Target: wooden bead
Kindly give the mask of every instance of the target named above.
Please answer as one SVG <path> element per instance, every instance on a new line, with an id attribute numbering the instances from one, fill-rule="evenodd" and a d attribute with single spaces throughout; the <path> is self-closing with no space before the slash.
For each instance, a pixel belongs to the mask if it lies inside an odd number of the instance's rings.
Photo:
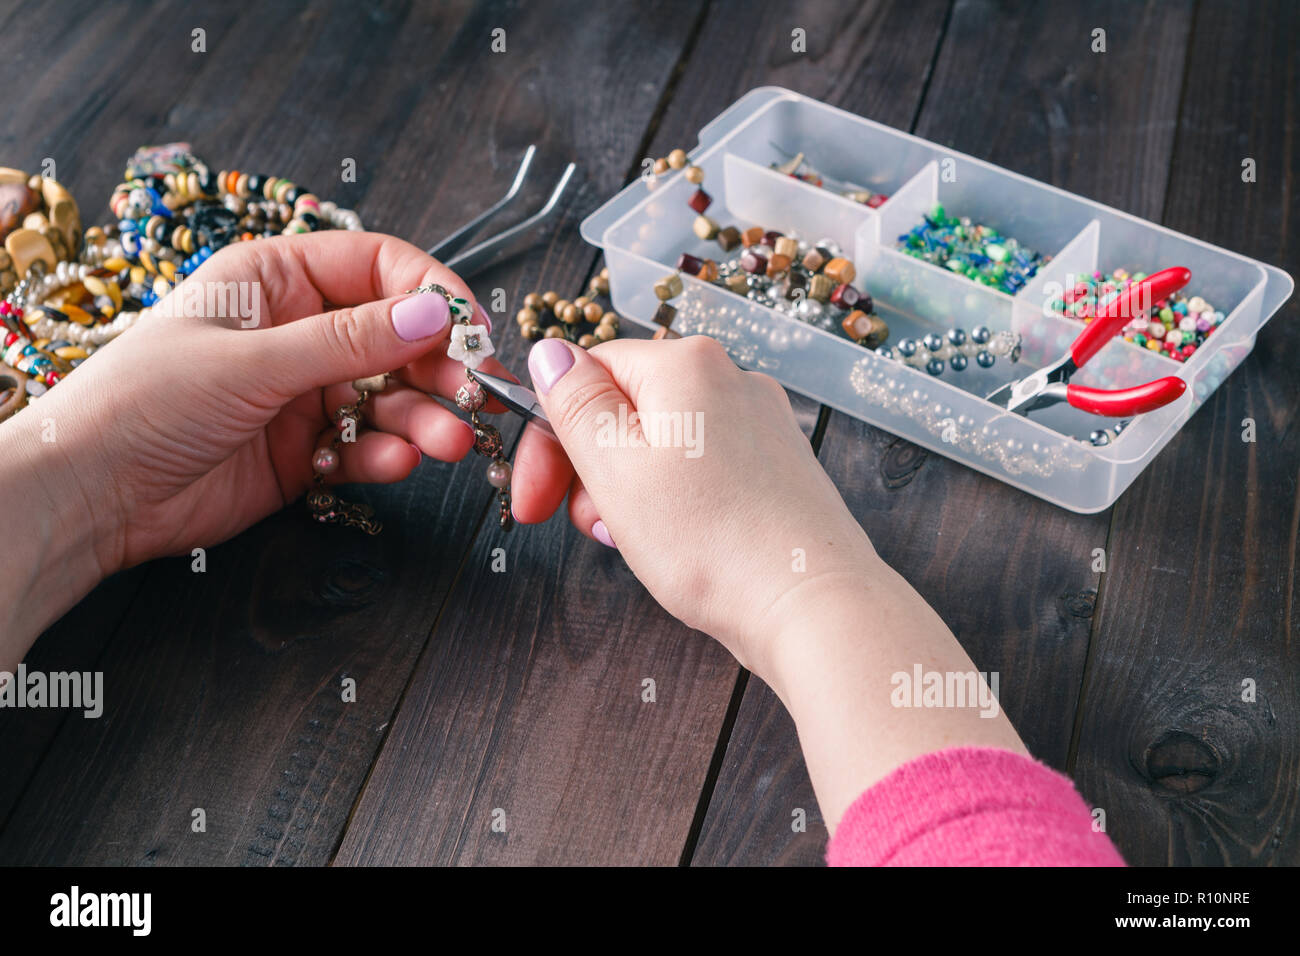
<path id="1" fill-rule="evenodd" d="M 387 388 L 388 382 L 388 378 L 387 374 L 381 374 L 357 379 L 352 382 L 353 388 L 359 392 L 366 391 L 364 392 L 378 393 L 383 391 Z"/>
<path id="2" fill-rule="evenodd" d="M 819 272 L 826 263 L 826 259 L 818 249 L 814 248 L 809 251 L 805 256 L 802 262 L 803 266 L 809 271 L 813 273 Z"/>
<path id="3" fill-rule="evenodd" d="M 665 301 L 658 306 L 652 320 L 657 324 L 663 327 L 667 327 L 671 325 L 675 318 L 676 314 L 676 309 Z"/>
<path id="4" fill-rule="evenodd" d="M 568 325 L 576 325 L 582 318 L 582 310 L 575 304 L 570 303 L 565 307 L 560 314 L 561 321 Z"/>
<path id="5" fill-rule="evenodd" d="M 602 317 L 599 324 L 602 326 L 607 326 L 617 332 L 619 327 L 619 318 L 617 314 L 613 312 L 606 312 Z"/>
<path id="6" fill-rule="evenodd" d="M 558 299 L 552 306 L 554 312 L 557 318 L 561 318 L 565 310 L 571 303 L 566 299 Z"/>
<path id="7" fill-rule="evenodd" d="M 656 175 L 664 175 L 669 171 L 670 167 L 666 159 L 660 158 L 654 161 L 653 170 Z"/>
<path id="8" fill-rule="evenodd" d="M 573 304 L 577 306 L 581 310 L 585 309 L 586 305 L 591 301 L 590 297 L 584 295 L 578 297 L 573 300 Z"/>
<path id="9" fill-rule="evenodd" d="M 847 336 L 855 341 L 864 338 L 870 330 L 870 318 L 866 313 L 860 310 L 853 310 L 846 315 L 842 321 L 842 327 Z"/>
<path id="10" fill-rule="evenodd" d="M 20 228 L 10 233 L 4 241 L 4 247 L 12 260 L 13 268 L 20 277 L 25 275 L 32 263 L 38 260 L 42 260 L 51 271 L 55 269 L 58 261 L 53 247 L 47 238 L 38 231 Z"/>
<path id="11" fill-rule="evenodd" d="M 586 321 L 593 324 L 599 322 L 604 312 L 603 308 L 597 303 L 589 301 L 583 308 L 583 315 Z"/>
<path id="12" fill-rule="evenodd" d="M 704 180 L 704 172 L 702 168 L 692 165 L 687 168 L 685 174 L 685 178 L 693 184 L 700 185 Z"/>
<path id="13" fill-rule="evenodd" d="M 720 230 L 716 236 L 716 240 L 723 251 L 730 251 L 736 248 L 741 242 L 741 235 L 738 229 L 733 226 L 729 226 Z"/>
<path id="14" fill-rule="evenodd" d="M 652 337 L 653 340 L 677 339 L 681 338 L 681 334 L 665 326 L 655 330 Z"/>
<path id="15" fill-rule="evenodd" d="M 558 325 L 552 325 L 545 330 L 544 335 L 545 338 L 553 338 L 564 337 L 565 334 L 562 326 Z"/>
<path id="16" fill-rule="evenodd" d="M 856 271 L 851 261 L 845 258 L 837 257 L 827 262 L 823 271 L 836 284 L 851 284 L 856 276 Z"/>
<path id="17" fill-rule="evenodd" d="M 532 292 L 525 297 L 524 303 L 526 307 L 538 312 L 545 308 L 546 304 L 542 296 L 538 293 Z"/>
<path id="18" fill-rule="evenodd" d="M 518 311 L 516 315 L 516 321 L 521 328 L 525 325 L 531 323 L 535 324 L 539 323 L 539 314 L 537 310 L 530 307 L 526 306 Z"/>
<path id="19" fill-rule="evenodd" d="M 700 187 L 691 196 L 688 200 L 688 206 L 698 214 L 703 215 L 712 203 L 712 199 L 710 195 Z"/>
<path id="20" fill-rule="evenodd" d="M 675 170 L 683 169 L 687 163 L 687 156 L 684 150 L 679 148 L 671 151 L 667 157 L 667 161 L 670 167 Z"/>
<path id="21" fill-rule="evenodd" d="M 680 275 L 675 273 L 661 279 L 655 283 L 654 290 L 657 297 L 662 301 L 667 301 L 681 294 L 683 290 L 683 283 Z"/>
<path id="22" fill-rule="evenodd" d="M 596 275 L 591 280 L 590 287 L 594 294 L 608 295 L 610 288 L 609 280 L 607 276 L 603 275 Z"/>
<path id="23" fill-rule="evenodd" d="M 792 260 L 798 255 L 798 241 L 792 238 L 783 236 L 776 239 L 774 246 L 774 251 L 779 255 L 784 256 Z"/>
<path id="24" fill-rule="evenodd" d="M 609 341 L 614 339 L 617 335 L 616 330 L 609 326 L 604 324 L 599 324 L 595 329 L 592 334 L 598 341 Z"/>
<path id="25" fill-rule="evenodd" d="M 548 307 L 553 309 L 559 299 L 558 293 L 552 290 L 549 290 L 542 295 L 543 302 Z"/>
<path id="26" fill-rule="evenodd" d="M 609 280 L 610 276 L 609 269 L 607 266 L 601 268 L 599 275 L 602 279 Z"/>
<path id="27" fill-rule="evenodd" d="M 823 273 L 812 276 L 809 286 L 809 296 L 818 301 L 824 303 L 828 301 L 830 295 L 836 283 L 831 278 Z"/>
<path id="28" fill-rule="evenodd" d="M 729 275 L 725 281 L 725 283 L 730 290 L 743 295 L 747 293 L 749 287 L 746 273 L 742 271 L 737 271 Z"/>
<path id="29" fill-rule="evenodd" d="M 584 334 L 578 338 L 578 345 L 587 350 L 601 341 L 591 334 Z"/>
<path id="30" fill-rule="evenodd" d="M 702 264 L 699 272 L 697 273 L 698 277 L 706 281 L 713 282 L 718 278 L 719 270 L 718 264 L 713 260 L 709 259 L 705 259 Z"/>
<path id="31" fill-rule="evenodd" d="M 747 248 L 762 243 L 764 235 L 764 230 L 760 227 L 756 226 L 745 230 L 741 236 L 743 243 Z"/>
<path id="32" fill-rule="evenodd" d="M 707 216 L 700 215 L 695 218 L 693 225 L 693 231 L 700 239 L 707 240 L 713 239 L 719 233 L 720 228 L 718 224 Z"/>
<path id="33" fill-rule="evenodd" d="M 537 322 L 521 325 L 521 332 L 524 338 L 531 341 L 535 341 L 541 338 L 543 333 L 542 327 Z"/>
<path id="34" fill-rule="evenodd" d="M 770 277 L 774 278 L 782 275 L 788 271 L 791 265 L 791 261 L 790 257 L 782 254 L 774 253 L 769 259 L 767 265 L 766 274 Z"/>

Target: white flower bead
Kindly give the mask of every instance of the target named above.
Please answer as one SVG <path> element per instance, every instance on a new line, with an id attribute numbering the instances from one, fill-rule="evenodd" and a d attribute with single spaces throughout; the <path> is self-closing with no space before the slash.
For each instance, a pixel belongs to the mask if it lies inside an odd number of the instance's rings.
<path id="1" fill-rule="evenodd" d="M 452 328 L 447 357 L 461 362 L 470 369 L 476 369 L 486 358 L 494 353 L 494 348 L 490 340 L 487 327 L 482 325 L 458 324 Z"/>

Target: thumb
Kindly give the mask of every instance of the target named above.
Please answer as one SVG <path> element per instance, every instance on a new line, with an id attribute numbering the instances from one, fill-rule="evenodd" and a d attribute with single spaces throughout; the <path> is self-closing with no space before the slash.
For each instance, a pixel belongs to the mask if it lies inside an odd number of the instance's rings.
<path id="1" fill-rule="evenodd" d="M 599 429 L 608 427 L 610 414 L 617 420 L 621 408 L 629 415 L 633 409 L 631 402 L 604 366 L 584 350 L 560 337 L 540 340 L 530 351 L 528 365 L 533 384 L 553 429 L 575 469 L 589 488 L 602 486 L 601 478 L 607 478 L 608 458 L 597 439 Z"/>
<path id="2" fill-rule="evenodd" d="M 381 373 L 402 367 L 447 342 L 453 322 L 462 308 L 472 316 L 473 302 L 453 297 L 451 305 L 443 295 L 429 291 L 340 308 L 269 328 L 248 337 L 264 361 L 269 360 L 276 370 L 276 389 L 296 395 L 310 390 Z"/>

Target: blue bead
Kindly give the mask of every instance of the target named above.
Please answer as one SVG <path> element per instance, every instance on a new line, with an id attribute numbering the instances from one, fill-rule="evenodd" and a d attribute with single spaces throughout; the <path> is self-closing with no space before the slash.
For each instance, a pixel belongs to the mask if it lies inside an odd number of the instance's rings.
<path id="1" fill-rule="evenodd" d="M 943 341 L 941 337 L 933 333 L 929 333 L 924 338 L 923 342 L 926 348 L 931 352 L 938 351 L 943 345 Z"/>
<path id="2" fill-rule="evenodd" d="M 995 358 L 991 353 L 986 350 L 981 350 L 976 357 L 977 363 L 984 368 L 989 368 L 993 366 L 995 362 Z"/>
<path id="3" fill-rule="evenodd" d="M 966 333 L 959 328 L 954 328 L 949 331 L 947 335 L 948 341 L 953 345 L 959 347 L 965 343 L 966 339 Z"/>
<path id="4" fill-rule="evenodd" d="M 926 371 L 933 376 L 938 376 L 944 371 L 944 361 L 933 357 L 926 365 Z"/>
<path id="5" fill-rule="evenodd" d="M 904 338 L 897 343 L 897 350 L 900 355 L 906 358 L 915 354 L 916 348 L 916 344 L 911 338 Z"/>
<path id="6" fill-rule="evenodd" d="M 968 361 L 965 355 L 961 354 L 956 354 L 950 359 L 949 363 L 952 369 L 959 372 L 964 370 L 967 367 Z"/>
<path id="7" fill-rule="evenodd" d="M 976 344 L 984 344 L 988 342 L 991 336 L 990 330 L 984 326 L 978 326 L 970 333 L 971 340 Z"/>

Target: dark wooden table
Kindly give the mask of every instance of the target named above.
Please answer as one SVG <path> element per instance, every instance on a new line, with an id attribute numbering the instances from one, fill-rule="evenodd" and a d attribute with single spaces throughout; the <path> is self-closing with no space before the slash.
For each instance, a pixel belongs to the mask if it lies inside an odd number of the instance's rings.
<path id="1" fill-rule="evenodd" d="M 826 841 L 791 723 L 770 691 L 712 642 L 663 614 L 613 552 L 589 543 L 561 520 L 504 536 L 494 525 L 480 463 L 425 463 L 407 483 L 365 492 L 389 525 L 377 539 L 311 524 L 296 506 L 210 552 L 201 575 L 184 559 L 158 561 L 107 581 L 36 644 L 29 667 L 104 671 L 107 707 L 99 721 L 48 711 L 0 712 L 0 863 L 320 865 L 382 863 L 818 864 Z M 217 4 L 26 1 L 0 19 L 0 86 L 7 91 L 0 164 L 37 170 L 50 157 L 91 220 L 103 221 L 124 160 L 139 143 L 186 139 L 214 163 L 288 176 L 360 211 L 368 226 L 428 245 L 503 191 L 526 144 L 540 147 L 534 205 L 567 160 L 580 163 L 581 187 L 548 241 L 475 280 L 480 298 L 502 288 L 512 309 L 534 287 L 576 295 L 600 260 L 575 225 L 654 156 L 694 143 L 698 127 L 751 87 L 779 84 L 1298 273 L 1300 16 L 1294 4 L 1183 0 L 1142 3 L 861 2 L 452 3 Z M 1294 302 L 1264 328 L 1253 353 L 1108 512 L 1075 516 L 796 395 L 793 402 L 822 461 L 879 549 L 948 620 L 982 671 L 1000 671 L 1003 704 L 1034 754 L 1074 776 L 1129 862 L 1147 864 L 1300 863 L 1300 697 L 1295 593 L 1300 332 Z M 502 319 L 497 340 L 507 366 L 523 371 L 526 346 Z M 1107 30 L 1107 52 L 1091 52 L 1093 29 Z M 806 30 L 807 53 L 791 52 L 793 29 Z M 1242 159 L 1256 160 L 1257 182 L 1242 182 Z M 342 702 L 343 679 L 356 680 L 357 702 Z M 656 702 L 642 702 L 642 679 L 656 680 Z M 1245 417 L 1257 422 L 1257 442 L 1241 441 Z M 206 53 L 192 52 L 193 29 L 206 30 Z M 356 182 L 339 181 L 346 158 L 356 160 Z M 193 809 L 204 808 L 207 832 L 192 832 Z M 491 50 L 494 29 L 505 29 L 506 53 Z M 1108 554 L 1105 574 L 1092 570 L 1096 547 Z M 798 808 L 809 814 L 806 833 L 791 827 Z"/>

